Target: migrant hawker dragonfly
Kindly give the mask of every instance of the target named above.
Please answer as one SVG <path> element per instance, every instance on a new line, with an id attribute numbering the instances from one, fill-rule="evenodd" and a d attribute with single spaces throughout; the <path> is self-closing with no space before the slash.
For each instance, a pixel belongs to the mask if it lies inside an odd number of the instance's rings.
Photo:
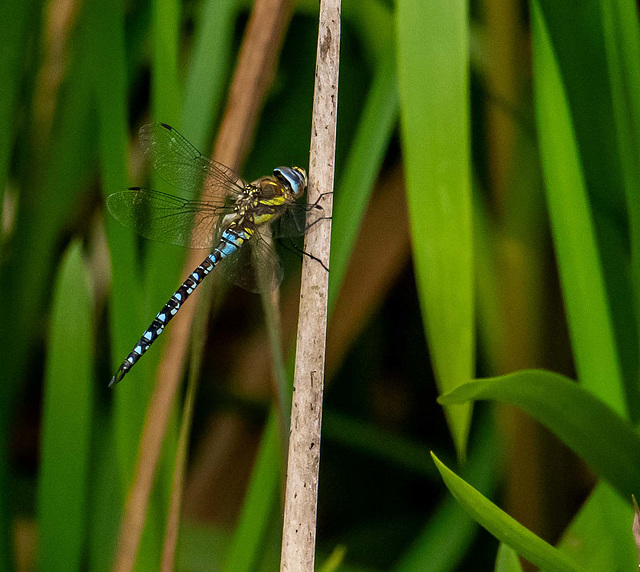
<path id="1" fill-rule="evenodd" d="M 318 204 L 307 206 L 296 202 L 304 193 L 307 183 L 307 173 L 300 167 L 277 167 L 272 174 L 247 183 L 226 166 L 208 159 L 173 128 L 163 123 L 151 123 L 140 129 L 140 142 L 145 154 L 160 177 L 178 189 L 192 193 L 201 192 L 200 199 L 195 200 L 144 188 L 136 187 L 110 195 L 107 199 L 108 209 L 117 221 L 147 238 L 187 247 L 212 249 L 210 253 L 182 284 L 156 316 L 112 378 L 109 386 L 119 383 L 161 333 L 186 300 L 205 277 L 222 262 L 223 275 L 245 289 L 256 292 L 273 290 L 282 282 L 283 271 L 276 253 L 261 235 L 261 227 L 270 224 L 273 238 L 299 236 L 324 217 L 323 209 Z"/>

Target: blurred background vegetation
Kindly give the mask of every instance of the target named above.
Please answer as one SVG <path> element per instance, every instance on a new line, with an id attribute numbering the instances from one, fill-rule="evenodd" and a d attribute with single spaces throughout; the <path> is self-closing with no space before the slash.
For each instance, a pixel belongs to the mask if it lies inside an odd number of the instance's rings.
<path id="1" fill-rule="evenodd" d="M 517 553 L 546 570 L 629 570 L 637 566 L 630 497 L 640 481 L 640 443 L 634 428 L 640 416 L 639 354 L 640 292 L 640 34 L 633 0 L 473 0 L 344 0 L 343 12 L 326 385 L 318 517 L 318 565 L 327 570 L 520 570 Z M 170 123 L 206 154 L 211 154 L 252 3 L 245 0 L 4 0 L 0 5 L 0 216 L 0 570 L 111 570 L 126 499 L 133 482 L 144 417 L 168 339 L 157 342 L 120 386 L 107 390 L 112 373 L 185 275 L 185 250 L 141 240 L 112 220 L 103 203 L 107 195 L 129 186 L 149 183 L 150 172 L 137 145 L 138 127 L 153 120 Z M 185 571 L 277 570 L 282 519 L 283 449 L 272 413 L 271 355 L 260 298 L 222 284 L 213 276 L 195 331 L 189 377 L 198 384 L 186 462 L 176 568 Z M 316 1 L 294 2 L 274 77 L 240 173 L 251 181 L 278 166 L 308 163 L 318 12 Z M 135 569 L 159 570 L 184 396 L 181 390 L 167 431 Z M 285 363 L 291 363 L 298 300 L 299 258 L 282 251 L 286 274 L 280 301 Z"/>

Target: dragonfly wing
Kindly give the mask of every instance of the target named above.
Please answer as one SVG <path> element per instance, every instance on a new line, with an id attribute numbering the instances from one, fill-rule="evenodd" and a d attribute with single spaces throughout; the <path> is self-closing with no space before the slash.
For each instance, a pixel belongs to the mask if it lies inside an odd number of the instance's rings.
<path id="1" fill-rule="evenodd" d="M 315 227 L 316 223 L 326 218 L 324 210 L 320 205 L 312 205 L 308 206 L 300 203 L 294 203 L 287 206 L 280 217 L 272 224 L 273 237 L 278 238 L 304 235 L 306 231 L 312 231 Z"/>
<path id="2" fill-rule="evenodd" d="M 235 253 L 227 258 L 221 263 L 220 270 L 223 277 L 230 282 L 235 284 L 248 291 L 256 293 L 271 292 L 277 288 L 282 281 L 284 272 L 278 256 L 270 244 L 256 232 L 252 238 L 248 241 Z"/>
<path id="3" fill-rule="evenodd" d="M 162 242 L 193 248 L 211 248 L 218 231 L 221 218 L 232 211 L 230 207 L 209 202 L 188 200 L 157 191 L 141 188 L 133 188 L 110 195 L 107 199 L 107 206 L 112 215 L 123 225 L 134 230 L 143 237 Z"/>
<path id="4" fill-rule="evenodd" d="M 186 140 L 178 131 L 163 123 L 151 123 L 141 127 L 139 134 L 139 139 L 145 155 L 161 178 L 172 185 L 189 192 L 196 193 L 201 189 L 203 197 L 207 197 L 222 203 L 228 195 L 234 197 L 243 192 L 246 184 L 234 171 L 220 163 L 210 160 Z"/>

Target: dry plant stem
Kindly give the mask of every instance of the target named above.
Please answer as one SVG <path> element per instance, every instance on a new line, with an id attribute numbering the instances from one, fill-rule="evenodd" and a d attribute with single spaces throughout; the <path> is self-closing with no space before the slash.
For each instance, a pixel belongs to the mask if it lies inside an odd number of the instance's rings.
<path id="1" fill-rule="evenodd" d="M 303 263 L 289 448 L 284 517 L 281 571 L 294 572 L 312 572 L 314 568 L 318 480 L 322 405 L 324 379 L 328 299 L 328 274 L 319 262 L 306 256 Z M 309 202 L 313 203 L 322 196 L 321 204 L 330 218 L 332 211 L 338 90 L 340 29 L 340 0 L 321 0 L 320 7 L 309 173 Z M 331 219 L 318 223 L 319 228 L 305 238 L 305 251 L 320 259 L 328 268 L 330 245 Z"/>
<path id="2" fill-rule="evenodd" d="M 282 45 L 291 14 L 291 2 L 287 0 L 256 0 L 239 53 L 237 66 L 233 81 L 230 87 L 227 104 L 214 151 L 215 159 L 233 168 L 237 168 L 244 160 L 249 149 L 268 90 L 273 80 Z"/>
<path id="3" fill-rule="evenodd" d="M 286 460 L 288 443 L 289 425 L 288 412 L 290 408 L 289 384 L 284 363 L 282 340 L 282 327 L 280 317 L 280 311 L 279 288 L 268 294 L 263 294 L 262 301 L 268 340 L 271 348 L 271 354 L 273 362 L 271 380 L 279 422 L 282 459 L 282 474 L 286 474 Z"/>
<path id="4" fill-rule="evenodd" d="M 247 25 L 214 153 L 214 158 L 234 168 L 242 162 L 255 129 L 259 113 L 265 100 L 268 87 L 271 83 L 289 19 L 290 5 L 289 0 L 256 0 L 251 16 Z M 143 529 L 150 494 L 172 406 L 181 376 L 191 323 L 198 303 L 199 291 L 196 291 L 189 302 L 176 317 L 168 333 L 169 341 L 160 366 L 156 384 L 150 402 L 140 443 L 134 483 L 127 498 L 124 517 L 121 525 L 114 571 L 127 572 L 133 569 Z M 193 251 L 188 258 L 185 274 L 189 272 L 198 264 L 202 257 L 202 251 Z"/>
<path id="5" fill-rule="evenodd" d="M 172 489 L 162 555 L 160 572 L 172 572 L 174 568 L 174 560 L 177 543 L 180 515 L 184 477 L 184 469 L 186 462 L 189 437 L 193 412 L 193 408 L 197 383 L 191 382 L 188 386 L 186 398 L 183 406 L 182 421 L 172 481 Z"/>

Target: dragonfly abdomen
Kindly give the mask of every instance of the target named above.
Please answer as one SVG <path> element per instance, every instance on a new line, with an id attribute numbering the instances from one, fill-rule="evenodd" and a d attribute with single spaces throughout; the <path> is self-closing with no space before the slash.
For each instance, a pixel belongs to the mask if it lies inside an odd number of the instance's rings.
<path id="1" fill-rule="evenodd" d="M 154 319 L 128 356 L 122 363 L 109 383 L 109 387 L 121 381 L 131 368 L 149 348 L 163 331 L 167 323 L 175 316 L 182 305 L 200 283 L 217 265 L 221 260 L 234 253 L 241 247 L 243 243 L 251 237 L 252 231 L 247 228 L 239 228 L 233 222 L 222 234 L 220 242 L 201 264 L 196 268 L 171 297 Z"/>

